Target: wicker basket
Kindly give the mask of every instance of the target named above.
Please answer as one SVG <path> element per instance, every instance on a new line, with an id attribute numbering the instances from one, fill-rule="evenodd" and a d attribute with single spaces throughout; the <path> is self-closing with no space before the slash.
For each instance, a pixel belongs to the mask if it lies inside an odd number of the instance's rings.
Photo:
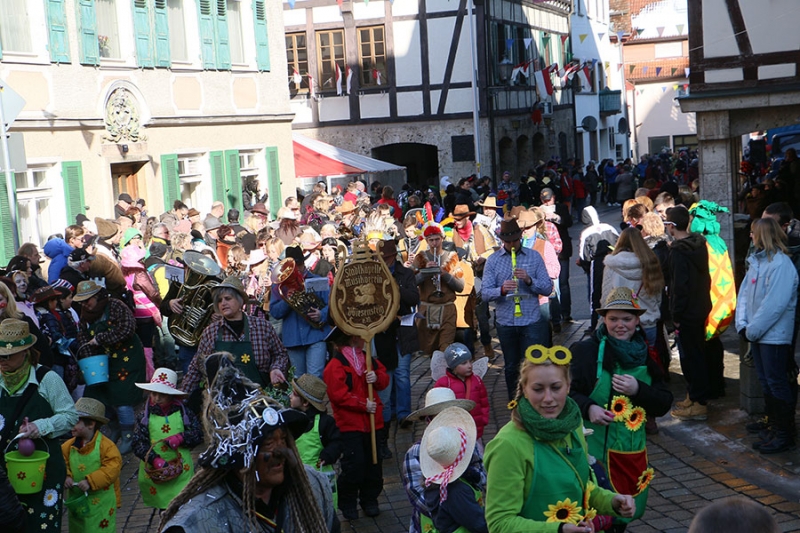
<path id="1" fill-rule="evenodd" d="M 155 468 L 145 460 L 144 467 L 145 472 L 154 483 L 159 484 L 168 482 L 180 476 L 184 469 L 184 463 L 182 455 L 178 454 L 177 458 L 168 461 L 164 467 L 160 468 Z M 163 439 L 152 443 L 145 457 L 149 457 L 156 444 L 167 441 Z"/>

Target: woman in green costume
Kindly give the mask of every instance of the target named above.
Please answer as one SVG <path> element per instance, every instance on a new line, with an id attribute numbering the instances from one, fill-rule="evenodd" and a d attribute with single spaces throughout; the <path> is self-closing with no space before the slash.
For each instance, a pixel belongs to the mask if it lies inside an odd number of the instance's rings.
<path id="1" fill-rule="evenodd" d="M 589 462 L 580 411 L 577 404 L 569 397 L 570 384 L 569 363 L 572 355 L 565 347 L 557 346 L 549 349 L 539 345 L 528 347 L 520 371 L 520 378 L 515 397 L 509 405 L 512 410 L 512 418 L 486 446 L 485 462 L 487 474 L 486 519 L 491 533 L 591 533 L 595 531 L 593 521 L 598 514 L 631 517 L 636 510 L 633 498 L 603 489 L 598 486 Z"/>
<path id="2" fill-rule="evenodd" d="M 18 498 L 26 509 L 26 532 L 59 532 L 61 528 L 63 484 L 66 478 L 66 465 L 60 449 L 58 438 L 72 428 L 78 419 L 74 404 L 65 384 L 57 374 L 38 363 L 38 353 L 33 347 L 37 340 L 30 332 L 27 322 L 9 318 L 0 322 L 0 449 L 12 451 L 13 445 L 8 447 L 9 442 L 20 434 L 35 441 L 37 450 L 49 452 L 49 457 L 43 466 L 46 475 L 41 487 L 36 487 L 34 479 L 30 479 L 31 488 L 39 490 L 31 494 L 19 494 Z M 16 474 L 15 484 L 27 483 L 25 471 Z"/>
<path id="3" fill-rule="evenodd" d="M 116 420 L 112 419 L 112 426 L 117 422 L 122 435 L 118 447 L 123 456 L 131 451 L 134 425 L 134 407 L 142 401 L 142 392 L 136 386 L 136 382 L 145 382 L 145 360 L 143 347 L 136 333 L 136 321 L 130 308 L 122 301 L 112 297 L 106 289 L 92 281 L 83 281 L 78 284 L 74 301 L 82 302 L 80 324 L 77 340 L 79 347 L 79 358 L 101 354 L 108 354 L 109 382 L 87 385 L 83 396 L 100 400 L 106 407 L 108 411 L 116 413 Z M 116 439 L 116 426 L 112 432 L 112 442 Z"/>
<path id="4" fill-rule="evenodd" d="M 589 452 L 604 468 L 608 481 L 607 488 L 634 495 L 637 511 L 633 517 L 638 519 L 644 512 L 647 500 L 648 486 L 654 474 L 647 461 L 645 423 L 647 419 L 662 416 L 670 409 L 674 397 L 665 385 L 657 354 L 650 356 L 644 333 L 639 325 L 639 316 L 646 311 L 639 306 L 630 288 L 618 287 L 610 292 L 603 307 L 597 310 L 604 320 L 592 337 L 572 345 L 572 384 L 570 395 L 578 405 L 586 426 L 594 432 L 587 437 Z M 615 518 L 611 531 L 624 531 L 630 519 Z"/>

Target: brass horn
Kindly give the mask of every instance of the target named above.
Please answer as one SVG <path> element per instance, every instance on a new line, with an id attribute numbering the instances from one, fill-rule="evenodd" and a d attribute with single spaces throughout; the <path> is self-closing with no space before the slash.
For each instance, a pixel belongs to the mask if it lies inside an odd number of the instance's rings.
<path id="1" fill-rule="evenodd" d="M 202 333 L 214 314 L 212 289 L 219 284 L 218 277 L 221 272 L 221 267 L 211 258 L 201 253 L 193 251 L 185 251 L 183 258 L 186 265 L 185 280 L 178 293 L 177 298 L 182 298 L 183 312 L 170 318 L 168 329 L 176 340 L 189 347 L 196 347 L 199 343 Z"/>

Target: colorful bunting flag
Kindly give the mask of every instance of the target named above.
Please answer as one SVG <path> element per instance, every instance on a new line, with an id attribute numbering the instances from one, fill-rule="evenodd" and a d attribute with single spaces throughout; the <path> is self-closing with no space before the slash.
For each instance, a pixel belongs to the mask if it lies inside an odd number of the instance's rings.
<path id="1" fill-rule="evenodd" d="M 672 68 L 671 69 L 671 76 L 674 76 L 677 70 L 678 69 L 674 67 Z"/>
<path id="2" fill-rule="evenodd" d="M 643 68 L 642 66 L 642 71 L 643 75 L 647 75 L 648 69 L 649 68 L 648 66 L 644 66 Z"/>
<path id="3" fill-rule="evenodd" d="M 684 25 L 682 24 L 678 24 L 676 27 L 679 35 L 682 35 L 683 33 Z"/>
<path id="4" fill-rule="evenodd" d="M 667 87 L 666 86 L 662 86 L 662 92 L 665 93 L 667 89 Z"/>
<path id="5" fill-rule="evenodd" d="M 604 69 L 609 69 L 610 65 L 610 62 L 609 61 L 605 61 L 604 64 Z"/>
<path id="6" fill-rule="evenodd" d="M 579 34 L 580 43 L 583 43 L 586 38 L 589 35 L 587 34 Z"/>
<path id="7" fill-rule="evenodd" d="M 679 87 L 679 86 L 680 85 L 676 84 L 674 85 L 673 86 L 673 90 L 677 91 Z"/>
<path id="8" fill-rule="evenodd" d="M 662 72 L 662 67 L 656 67 L 656 76 L 660 76 L 661 70 Z"/>
<path id="9" fill-rule="evenodd" d="M 288 2 L 290 6 L 291 9 L 294 9 L 296 0 L 288 0 Z"/>
<path id="10" fill-rule="evenodd" d="M 623 65 L 622 63 L 618 63 L 617 66 L 617 72 L 618 72 L 622 69 Z"/>
<path id="11" fill-rule="evenodd" d="M 637 28 L 636 30 L 637 32 L 638 37 L 639 35 L 640 37 L 644 30 L 643 28 Z"/>
<path id="12" fill-rule="evenodd" d="M 659 36 L 660 38 L 663 34 L 665 29 L 665 27 L 661 26 L 656 28 Z"/>
<path id="13" fill-rule="evenodd" d="M 689 78 L 690 73 L 690 69 L 691 68 L 687 67 L 685 69 L 685 77 L 688 78 Z"/>
<path id="14" fill-rule="evenodd" d="M 513 39 L 506 39 L 506 48 L 507 50 L 511 50 L 513 45 Z"/>
<path id="15" fill-rule="evenodd" d="M 602 41 L 604 36 L 605 36 L 605 33 L 598 33 L 598 40 L 601 41 Z"/>
<path id="16" fill-rule="evenodd" d="M 569 37 L 569 35 L 561 35 L 561 43 L 563 47 L 565 43 L 566 43 L 566 41 Z"/>
<path id="17" fill-rule="evenodd" d="M 618 33 L 617 31 L 617 37 L 619 42 L 621 43 L 624 36 L 624 32 L 623 31 L 619 31 Z"/>
<path id="18" fill-rule="evenodd" d="M 632 64 L 629 68 L 629 72 L 631 75 L 634 71 L 636 67 L 636 66 Z"/>
<path id="19" fill-rule="evenodd" d="M 532 38 L 524 38 L 523 40 L 525 48 L 526 49 L 528 49 L 529 48 L 532 41 Z"/>

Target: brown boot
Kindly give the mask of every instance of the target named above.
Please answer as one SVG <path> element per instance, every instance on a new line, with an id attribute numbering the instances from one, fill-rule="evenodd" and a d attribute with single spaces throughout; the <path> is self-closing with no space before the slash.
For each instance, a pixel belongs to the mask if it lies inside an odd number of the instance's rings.
<path id="1" fill-rule="evenodd" d="M 491 343 L 487 344 L 484 344 L 483 347 L 484 351 L 484 355 L 490 358 L 494 356 L 494 350 Z"/>
<path id="2" fill-rule="evenodd" d="M 675 407 L 678 408 L 682 409 L 687 407 L 691 405 L 692 401 L 691 401 L 688 393 L 687 392 L 685 399 L 681 401 L 679 401 L 675 403 Z"/>
<path id="3" fill-rule="evenodd" d="M 670 412 L 674 418 L 681 420 L 707 420 L 708 409 L 706 405 L 703 405 L 697 402 L 690 402 L 690 405 L 686 407 L 677 407 Z"/>

